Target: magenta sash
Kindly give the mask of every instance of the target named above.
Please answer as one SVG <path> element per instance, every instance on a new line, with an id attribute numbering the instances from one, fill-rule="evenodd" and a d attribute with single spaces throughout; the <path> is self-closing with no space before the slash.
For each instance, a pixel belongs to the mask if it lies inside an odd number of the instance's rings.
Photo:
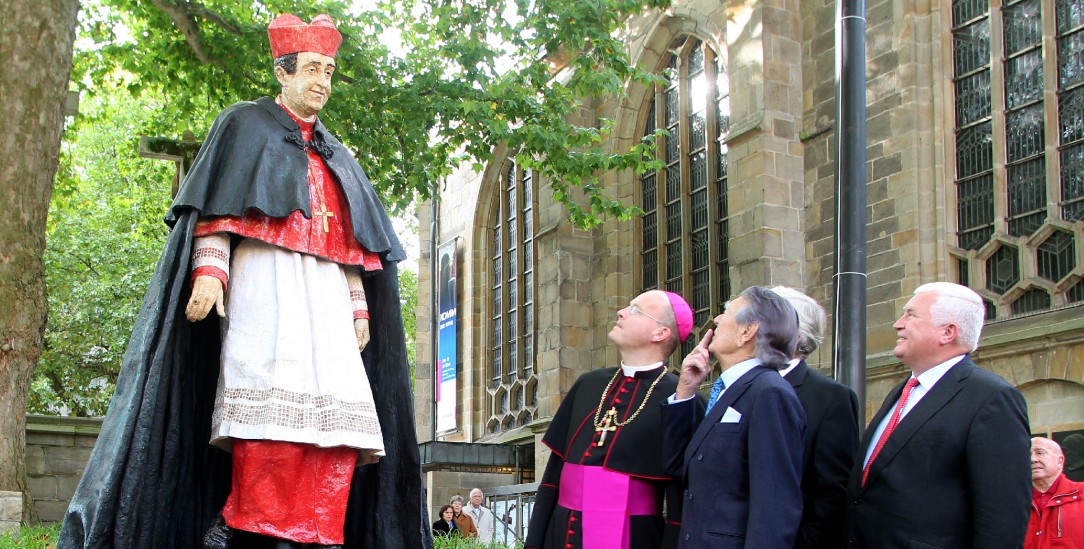
<path id="1" fill-rule="evenodd" d="M 659 515 L 661 505 L 661 491 L 650 482 L 595 466 L 585 466 L 565 463 L 563 467 L 560 483 L 558 505 L 582 513 L 583 547 L 594 549 L 628 549 L 630 537 L 628 515 Z"/>

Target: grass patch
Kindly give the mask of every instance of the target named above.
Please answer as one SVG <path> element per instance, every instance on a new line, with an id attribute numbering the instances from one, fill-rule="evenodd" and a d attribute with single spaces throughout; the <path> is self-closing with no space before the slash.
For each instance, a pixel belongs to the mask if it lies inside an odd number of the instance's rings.
<path id="1" fill-rule="evenodd" d="M 23 526 L 16 530 L 11 530 L 0 535 L 0 549 L 51 549 L 55 548 L 60 528 L 60 522 L 50 525 L 43 525 Z"/>

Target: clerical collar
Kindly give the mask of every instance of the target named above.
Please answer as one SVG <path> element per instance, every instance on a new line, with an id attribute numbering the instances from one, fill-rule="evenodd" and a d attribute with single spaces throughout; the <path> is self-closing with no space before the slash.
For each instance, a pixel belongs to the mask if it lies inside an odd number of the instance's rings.
<path id="1" fill-rule="evenodd" d="M 315 114 L 308 117 L 302 117 L 296 114 L 284 104 L 282 100 L 281 95 L 275 98 L 276 103 L 280 106 L 296 121 L 300 123 L 304 123 L 309 125 L 313 125 L 318 115 Z"/>
<path id="2" fill-rule="evenodd" d="M 656 363 L 643 366 L 630 366 L 626 365 L 622 362 L 621 366 L 623 373 L 626 377 L 635 377 L 637 373 L 645 372 L 657 369 L 665 363 L 661 361 Z"/>

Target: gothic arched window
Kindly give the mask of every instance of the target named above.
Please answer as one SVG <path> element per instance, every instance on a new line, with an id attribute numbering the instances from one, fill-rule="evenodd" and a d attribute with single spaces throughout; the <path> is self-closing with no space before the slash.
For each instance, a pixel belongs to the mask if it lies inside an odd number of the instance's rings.
<path id="1" fill-rule="evenodd" d="M 490 345 L 491 353 L 488 389 L 488 414 L 486 432 L 494 433 L 519 427 L 533 420 L 537 402 L 537 380 L 535 370 L 535 249 L 534 244 L 536 183 L 532 172 L 519 168 L 511 162 L 502 175 L 491 217 L 494 221 L 490 252 L 492 295 Z"/>
<path id="2" fill-rule="evenodd" d="M 658 139 L 658 156 L 666 164 L 663 169 L 643 175 L 640 180 L 642 218 L 641 287 L 645 290 L 660 288 L 682 294 L 693 308 L 696 327 L 704 326 L 714 310 L 719 310 L 730 297 L 730 282 L 728 270 L 727 149 L 725 142 L 730 123 L 729 82 L 721 60 L 712 49 L 694 37 L 683 37 L 672 44 L 670 57 L 661 73 L 667 83 L 656 88 L 645 105 L 644 136 L 655 134 L 656 128 L 664 128 L 669 134 Z M 687 353 L 697 343 L 692 336 L 681 349 Z"/>

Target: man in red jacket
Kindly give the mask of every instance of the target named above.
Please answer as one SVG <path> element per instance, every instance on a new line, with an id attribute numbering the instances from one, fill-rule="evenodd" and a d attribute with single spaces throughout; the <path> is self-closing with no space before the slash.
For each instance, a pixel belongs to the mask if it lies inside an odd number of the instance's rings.
<path id="1" fill-rule="evenodd" d="M 1074 549 L 1084 548 L 1084 495 L 1082 491 L 1084 484 L 1070 480 L 1063 473 L 1065 458 L 1060 446 L 1052 440 L 1041 437 L 1033 437 L 1031 449 L 1031 460 L 1033 484 L 1032 509 L 1024 545 L 1025 549 L 1069 548 Z"/>

